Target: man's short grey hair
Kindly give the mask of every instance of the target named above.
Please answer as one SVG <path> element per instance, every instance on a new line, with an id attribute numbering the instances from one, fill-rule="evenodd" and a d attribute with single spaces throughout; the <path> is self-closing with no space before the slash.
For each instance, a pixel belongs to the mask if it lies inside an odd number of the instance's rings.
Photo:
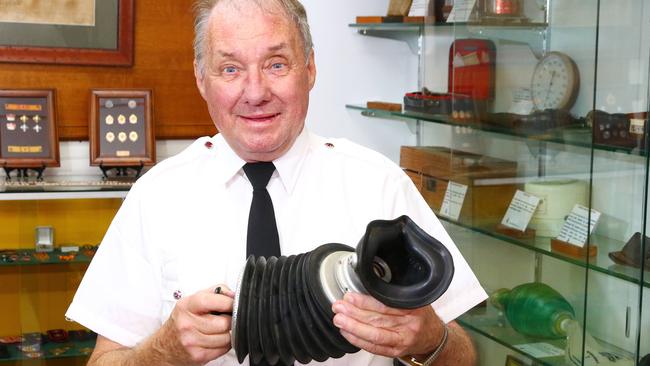
<path id="1" fill-rule="evenodd" d="M 195 34 L 194 43 L 194 56 L 201 74 L 204 72 L 206 51 L 206 45 L 209 17 L 213 8 L 221 1 L 226 0 L 197 0 L 194 5 L 195 16 L 194 27 Z M 301 35 L 306 62 L 309 62 L 309 56 L 313 46 L 309 25 L 305 8 L 298 0 L 247 0 L 253 1 L 260 6 L 268 4 L 276 4 L 283 10 L 288 18 L 293 21 L 299 30 Z"/>

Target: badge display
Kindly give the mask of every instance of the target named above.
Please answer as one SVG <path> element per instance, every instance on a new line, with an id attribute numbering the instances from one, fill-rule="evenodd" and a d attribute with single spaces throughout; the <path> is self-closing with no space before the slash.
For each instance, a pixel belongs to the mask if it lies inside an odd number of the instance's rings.
<path id="1" fill-rule="evenodd" d="M 152 107 L 152 94 L 150 90 L 93 90 L 90 121 L 90 146 L 91 154 L 90 158 L 92 166 L 113 167 L 128 167 L 154 165 L 155 161 L 155 136 L 153 130 Z"/>
<path id="2" fill-rule="evenodd" d="M 60 165 L 54 101 L 54 90 L 6 90 L 0 89 L 0 166 L 6 168 L 33 168 L 56 167 Z"/>

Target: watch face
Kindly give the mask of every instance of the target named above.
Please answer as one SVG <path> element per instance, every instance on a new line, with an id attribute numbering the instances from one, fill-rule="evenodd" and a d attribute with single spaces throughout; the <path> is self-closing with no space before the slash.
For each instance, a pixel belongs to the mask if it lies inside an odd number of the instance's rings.
<path id="1" fill-rule="evenodd" d="M 531 93 L 536 110 L 555 109 L 569 109 L 575 101 L 579 85 L 579 74 L 576 65 L 569 57 L 562 53 L 556 52 L 550 52 L 539 61 L 533 73 L 531 88 Z"/>

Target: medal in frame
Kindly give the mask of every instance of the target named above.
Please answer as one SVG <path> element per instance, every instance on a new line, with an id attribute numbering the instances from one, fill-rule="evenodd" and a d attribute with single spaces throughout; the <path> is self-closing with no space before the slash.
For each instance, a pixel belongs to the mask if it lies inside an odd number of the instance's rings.
<path id="1" fill-rule="evenodd" d="M 151 90 L 92 90 L 89 126 L 90 165 L 104 168 L 137 167 L 155 165 L 155 137 L 153 125 L 153 107 Z"/>
<path id="2" fill-rule="evenodd" d="M 22 170 L 29 169 L 43 170 L 47 167 L 60 167 L 60 161 L 55 109 L 55 89 L 34 90 L 18 89 L 0 89 L 0 165 L 7 171 L 18 169 Z"/>

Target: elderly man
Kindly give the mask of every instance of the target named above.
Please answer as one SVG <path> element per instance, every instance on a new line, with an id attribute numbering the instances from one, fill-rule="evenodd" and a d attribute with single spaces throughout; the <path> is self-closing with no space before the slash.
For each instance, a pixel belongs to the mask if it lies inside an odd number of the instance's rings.
<path id="1" fill-rule="evenodd" d="M 213 138 L 202 137 L 181 153 L 157 165 L 134 185 L 111 225 L 66 315 L 100 334 L 88 365 L 225 365 L 238 364 L 231 346 L 231 317 L 225 314 L 233 310 L 234 287 L 247 254 L 266 253 L 288 255 L 306 252 L 324 243 L 337 242 L 355 246 L 369 221 L 408 215 L 421 227 L 446 245 L 454 258 L 455 274 L 449 289 L 433 305 L 413 310 L 391 309 L 369 296 L 350 293 L 332 305 L 333 322 L 347 341 L 363 350 L 337 359 L 329 358 L 324 365 L 391 365 L 394 359 L 440 365 L 472 365 L 476 357 L 470 339 L 453 320 L 486 297 L 469 267 L 441 225 L 408 178 L 396 165 L 378 154 L 342 139 L 324 139 L 304 130 L 310 91 L 317 77 L 314 56 L 305 10 L 297 0 L 203 0 L 196 3 L 195 73 L 197 86 L 220 133 Z M 265 247 L 251 248 L 251 238 L 262 228 L 251 222 L 252 203 L 256 198 L 251 170 L 263 165 L 268 183 L 260 189 L 270 200 L 276 223 Z"/>

